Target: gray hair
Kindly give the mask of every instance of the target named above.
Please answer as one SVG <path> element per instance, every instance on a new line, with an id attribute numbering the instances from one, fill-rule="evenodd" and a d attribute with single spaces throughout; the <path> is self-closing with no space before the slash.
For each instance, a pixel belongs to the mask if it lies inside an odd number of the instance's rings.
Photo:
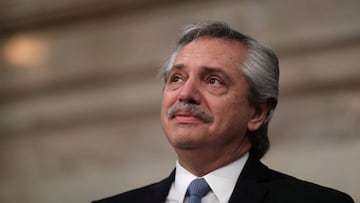
<path id="1" fill-rule="evenodd" d="M 270 146 L 269 139 L 267 133 L 268 124 L 272 116 L 277 104 L 278 93 L 279 71 L 278 58 L 272 49 L 260 43 L 254 39 L 231 28 L 226 23 L 220 22 L 202 22 L 202 23 L 187 25 L 180 34 L 178 38 L 175 51 L 171 55 L 163 68 L 165 84 L 168 78 L 168 74 L 172 68 L 177 55 L 182 48 L 191 42 L 202 37 L 207 37 L 218 38 L 226 40 L 234 40 L 239 42 L 247 48 L 248 54 L 246 61 L 242 65 L 243 68 L 240 69 L 243 73 L 249 85 L 248 96 L 249 102 L 253 104 L 271 100 L 271 107 L 263 124 L 256 132 L 248 132 L 251 140 L 252 146 L 250 153 L 258 159 L 262 158 L 268 150 Z"/>

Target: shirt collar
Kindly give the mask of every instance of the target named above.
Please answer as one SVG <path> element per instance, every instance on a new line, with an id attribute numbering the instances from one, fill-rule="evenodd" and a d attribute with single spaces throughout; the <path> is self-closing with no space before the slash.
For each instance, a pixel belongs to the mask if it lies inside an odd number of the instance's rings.
<path id="1" fill-rule="evenodd" d="M 249 156 L 248 152 L 239 159 L 227 165 L 217 169 L 207 174 L 203 177 L 209 185 L 212 191 L 221 203 L 228 202 L 230 198 L 236 184 L 238 178 Z M 198 177 L 194 175 L 180 165 L 178 161 L 176 163 L 176 170 L 175 183 L 174 183 L 176 194 L 177 192 L 179 202 L 183 202 L 185 197 L 186 192 L 190 182 Z"/>

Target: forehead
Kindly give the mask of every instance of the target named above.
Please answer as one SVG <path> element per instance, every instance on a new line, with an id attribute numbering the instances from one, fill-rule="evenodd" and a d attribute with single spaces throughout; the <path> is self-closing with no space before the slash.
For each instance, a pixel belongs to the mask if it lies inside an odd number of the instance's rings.
<path id="1" fill-rule="evenodd" d="M 228 40 L 216 38 L 200 38 L 191 42 L 182 48 L 178 53 L 175 59 L 174 63 L 175 67 L 178 63 L 186 65 L 187 64 L 191 65 L 192 64 L 203 66 L 205 65 L 208 66 L 222 67 L 235 66 L 240 67 L 246 59 L 247 55 L 247 49 L 240 42 L 233 40 Z"/>

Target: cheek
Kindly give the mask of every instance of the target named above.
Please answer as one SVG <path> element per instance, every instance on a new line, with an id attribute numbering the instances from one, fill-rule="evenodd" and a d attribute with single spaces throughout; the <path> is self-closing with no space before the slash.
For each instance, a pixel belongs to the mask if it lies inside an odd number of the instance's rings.
<path id="1" fill-rule="evenodd" d="M 249 119 L 249 111 L 248 102 L 241 100 L 237 99 L 237 102 L 230 102 L 228 101 L 233 101 L 236 99 L 232 99 L 230 100 L 221 100 L 215 104 L 212 105 L 213 109 L 214 115 L 218 121 L 224 125 L 230 125 L 231 123 L 238 122 L 239 124 L 245 122 Z"/>
<path id="2" fill-rule="evenodd" d="M 222 134 L 226 137 L 238 137 L 246 134 L 247 129 L 248 117 L 246 111 L 243 109 L 237 109 L 236 107 L 232 106 L 227 108 L 226 108 L 221 112 L 217 112 L 217 118 L 216 125 L 212 126 L 214 131 L 218 133 Z"/>
<path id="3" fill-rule="evenodd" d="M 170 98 L 172 98 L 171 95 L 170 95 L 167 93 L 163 93 L 162 98 L 162 102 L 161 106 L 162 104 L 162 108 L 168 108 L 168 106 L 169 106 L 172 99 Z"/>
<path id="4" fill-rule="evenodd" d="M 171 91 L 172 90 L 165 89 L 162 94 L 162 105 L 164 106 L 168 106 L 168 107 L 172 105 L 176 102 L 178 97 L 179 91 L 175 90 Z"/>
<path id="5" fill-rule="evenodd" d="M 171 92 L 163 92 L 162 98 L 161 109 L 161 118 L 163 119 L 167 118 L 167 111 L 169 107 L 173 105 L 176 101 L 176 98 L 174 93 L 173 92 L 169 93 Z"/>
<path id="6" fill-rule="evenodd" d="M 168 102 L 164 99 L 162 100 L 161 109 L 161 118 L 163 121 L 166 117 L 166 116 L 167 112 L 166 114 L 168 107 L 169 109 L 168 104 Z"/>

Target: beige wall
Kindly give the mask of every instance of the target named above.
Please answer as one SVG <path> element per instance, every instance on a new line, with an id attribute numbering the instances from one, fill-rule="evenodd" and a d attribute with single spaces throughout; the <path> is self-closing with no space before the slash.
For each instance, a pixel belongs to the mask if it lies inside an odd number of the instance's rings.
<path id="1" fill-rule="evenodd" d="M 272 147 L 264 160 L 271 167 L 298 177 L 347 192 L 360 202 L 358 187 L 360 164 L 358 158 L 360 151 L 360 56 L 360 45 L 359 2 L 355 0 L 284 1 L 167 1 L 155 0 L 150 3 L 140 0 L 130 2 L 109 0 L 75 1 L 41 1 L 10 0 L 0 4 L 0 67 L 0 202 L 26 202 L 30 203 L 55 202 L 87 202 L 159 180 L 167 175 L 173 169 L 176 157 L 163 135 L 159 122 L 161 79 L 156 78 L 157 71 L 173 47 L 177 31 L 184 24 L 210 19 L 226 21 L 234 27 L 272 46 L 279 54 L 281 65 L 280 102 L 270 127 Z"/>

